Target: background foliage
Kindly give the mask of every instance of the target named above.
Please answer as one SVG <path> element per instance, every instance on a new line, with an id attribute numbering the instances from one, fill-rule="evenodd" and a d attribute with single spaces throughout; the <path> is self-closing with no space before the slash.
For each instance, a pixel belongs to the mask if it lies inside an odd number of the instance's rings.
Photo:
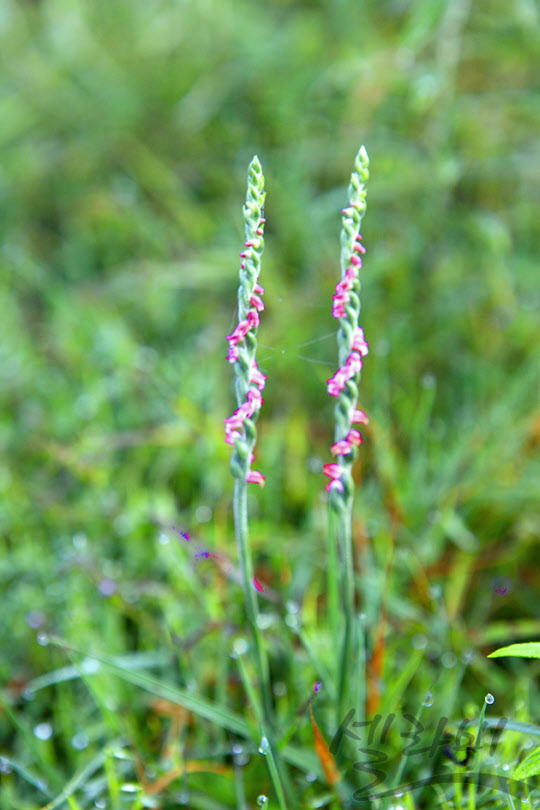
<path id="1" fill-rule="evenodd" d="M 4 767 L 0 808 L 37 807 L 59 792 L 76 770 L 119 737 L 158 775 L 171 766 L 189 722 L 113 676 L 76 678 L 25 696 L 29 681 L 70 663 L 67 651 L 46 645 L 45 633 L 55 633 L 83 652 L 117 655 L 152 652 L 160 674 L 183 687 L 241 707 L 242 690 L 229 658 L 231 636 L 244 622 L 239 588 L 170 533 L 161 534 L 155 520 L 189 531 L 195 544 L 234 561 L 230 514 L 231 479 L 222 425 L 234 407 L 226 338 L 234 323 L 246 169 L 257 152 L 267 178 L 266 243 L 261 280 L 267 290 L 258 363 L 268 377 L 256 460 L 268 483 L 252 500 L 252 536 L 258 577 L 272 588 L 277 608 L 303 603 L 303 620 L 324 644 L 326 510 L 321 470 L 332 439 L 332 403 L 324 384 L 337 368 L 331 297 L 338 273 L 340 213 L 356 149 L 364 142 L 371 158 L 362 321 L 370 346 L 358 404 L 371 415 L 359 468 L 355 534 L 371 635 L 380 625 L 386 566 L 395 547 L 388 601 L 388 677 L 406 661 L 412 636 L 426 635 L 431 673 L 444 673 L 443 655 L 476 649 L 458 703 L 480 705 L 488 687 L 508 714 L 531 723 L 537 661 L 483 661 L 492 645 L 532 639 L 540 631 L 540 576 L 537 564 L 540 415 L 538 395 L 539 99 L 540 14 L 534 0 L 414 0 L 268 0 L 145 0 L 4 0 L 0 8 L 0 197 L 1 425 L 0 584 L 2 595 L 0 752 L 18 764 Z M 273 666 L 285 688 L 284 704 L 292 712 L 305 700 L 317 673 L 307 659 L 294 658 L 281 629 L 283 617 L 273 630 Z M 226 739 L 205 720 L 192 734 L 202 751 Z M 107 783 L 112 807 L 129 806 L 113 791 L 109 764 Z M 169 788 L 172 803 L 185 796 L 183 780 Z M 253 776 L 254 792 L 269 781 L 264 767 Z M 196 785 L 204 792 L 216 783 L 203 774 Z M 41 723 L 53 731 L 46 740 L 34 734 Z M 221 806 L 235 806 L 227 787 Z"/>

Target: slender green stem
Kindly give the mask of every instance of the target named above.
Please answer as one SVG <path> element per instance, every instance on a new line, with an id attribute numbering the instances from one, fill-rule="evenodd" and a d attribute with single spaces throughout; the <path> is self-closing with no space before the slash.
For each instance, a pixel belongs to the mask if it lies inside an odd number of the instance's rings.
<path id="1" fill-rule="evenodd" d="M 257 597 L 253 582 L 254 577 L 251 553 L 248 536 L 247 501 L 247 486 L 246 482 L 236 478 L 234 484 L 233 507 L 236 542 L 242 578 L 242 584 L 245 606 L 254 641 L 256 664 L 261 694 L 264 717 L 267 722 L 271 722 L 272 713 L 271 708 L 269 669 L 267 657 L 258 623 L 259 610 Z"/>

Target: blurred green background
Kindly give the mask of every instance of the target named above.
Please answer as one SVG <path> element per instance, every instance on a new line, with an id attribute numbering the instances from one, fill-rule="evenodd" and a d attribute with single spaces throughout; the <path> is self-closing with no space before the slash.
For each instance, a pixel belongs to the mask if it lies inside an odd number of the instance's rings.
<path id="1" fill-rule="evenodd" d="M 371 416 L 358 466 L 355 535 L 383 567 L 392 535 L 397 551 L 391 612 L 405 615 L 420 580 L 440 582 L 454 615 L 477 640 L 491 620 L 534 621 L 540 616 L 540 578 L 537 564 L 540 413 L 538 392 L 540 163 L 540 14 L 534 0 L 360 0 L 200 0 L 3 0 L 0 6 L 0 191 L 1 439 L 0 680 L 17 701 L 29 680 L 66 661 L 62 653 L 36 643 L 36 632 L 54 632 L 86 650 L 119 653 L 152 649 L 222 618 L 212 569 L 188 569 L 192 559 L 180 541 L 160 542 L 154 520 L 177 524 L 202 546 L 235 559 L 230 508 L 232 486 L 222 420 L 235 409 L 225 336 L 234 328 L 247 165 L 258 153 L 266 178 L 266 242 L 261 278 L 267 302 L 259 334 L 259 366 L 268 375 L 255 464 L 267 477 L 266 488 L 252 495 L 252 533 L 259 575 L 285 598 L 300 599 L 324 567 L 326 516 L 322 464 L 330 460 L 333 400 L 325 393 L 337 356 L 330 298 L 339 275 L 340 213 L 357 149 L 365 143 L 371 162 L 362 287 L 362 322 L 371 350 L 364 367 L 359 405 Z M 71 772 L 77 752 L 57 741 L 48 758 L 61 766 L 57 784 Z M 25 750 L 12 723 L 0 714 L 0 753 Z M 70 716 L 67 700 L 60 725 L 67 741 L 88 718 Z M 37 699 L 20 709 L 31 730 L 47 710 Z M 493 594 L 495 585 L 509 588 L 505 600 Z"/>

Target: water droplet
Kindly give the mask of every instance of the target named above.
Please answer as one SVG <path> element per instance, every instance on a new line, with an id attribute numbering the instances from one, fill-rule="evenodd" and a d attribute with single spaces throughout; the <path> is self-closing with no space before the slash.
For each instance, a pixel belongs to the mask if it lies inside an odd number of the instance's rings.
<path id="1" fill-rule="evenodd" d="M 170 543 L 170 538 L 166 533 L 162 532 L 158 535 L 158 543 L 162 545 L 166 545 Z"/>
<path id="2" fill-rule="evenodd" d="M 81 667 L 84 672 L 90 674 L 97 672 L 100 666 L 98 661 L 94 659 L 90 658 L 85 658 L 81 663 Z"/>
<path id="3" fill-rule="evenodd" d="M 27 701 L 32 701 L 35 697 L 35 696 L 34 692 L 30 689 L 25 689 L 22 694 L 23 699 Z"/>
<path id="4" fill-rule="evenodd" d="M 285 683 L 281 681 L 277 681 L 273 686 L 272 690 L 274 695 L 278 697 L 284 696 L 287 692 L 287 687 Z"/>
<path id="5" fill-rule="evenodd" d="M 286 603 L 286 609 L 288 613 L 293 614 L 297 614 L 299 610 L 299 605 L 295 602 L 291 600 L 287 600 Z"/>
<path id="6" fill-rule="evenodd" d="M 43 646 L 43 647 L 48 646 L 49 642 L 49 638 L 48 634 L 42 631 L 41 631 L 36 634 L 36 641 L 38 645 Z"/>
<path id="7" fill-rule="evenodd" d="M 429 589 L 429 593 L 431 597 L 434 600 L 439 600 L 442 594 L 442 588 L 440 584 L 436 583 L 436 584 L 431 585 Z"/>
<path id="8" fill-rule="evenodd" d="M 248 648 L 248 642 L 242 637 L 238 637 L 233 642 L 233 647 L 234 653 L 238 656 L 243 655 L 247 652 Z"/>
<path id="9" fill-rule="evenodd" d="M 34 729 L 34 733 L 37 738 L 41 740 L 45 741 L 51 738 L 53 731 L 51 724 L 46 722 L 44 722 L 37 725 Z"/>
<path id="10" fill-rule="evenodd" d="M 199 505 L 196 509 L 194 514 L 195 520 L 199 523 L 208 523 L 212 518 L 212 510 L 209 506 L 205 505 Z"/>
<path id="11" fill-rule="evenodd" d="M 116 581 L 106 578 L 99 582 L 98 589 L 101 594 L 106 597 L 112 596 L 116 592 L 117 588 Z"/>
<path id="12" fill-rule="evenodd" d="M 0 757 L 0 773 L 8 774 L 12 772 L 12 766 L 10 762 L 6 759 L 2 757 Z"/>
<path id="13" fill-rule="evenodd" d="M 411 643 L 412 647 L 417 650 L 421 650 L 425 649 L 428 643 L 428 639 L 427 636 L 421 633 L 418 633 L 412 636 Z"/>
<path id="14" fill-rule="evenodd" d="M 268 629 L 274 622 L 274 617 L 270 614 L 266 613 L 262 613 L 257 616 L 256 622 L 259 629 L 264 630 Z"/>
<path id="15" fill-rule="evenodd" d="M 422 376 L 421 380 L 421 384 L 424 389 L 431 389 L 435 387 L 437 381 L 436 376 L 431 373 L 427 373 Z"/>
<path id="16" fill-rule="evenodd" d="M 298 616 L 290 614 L 287 614 L 285 621 L 288 627 L 292 629 L 293 631 L 298 632 L 300 626 Z"/>
<path id="17" fill-rule="evenodd" d="M 529 801 L 529 797 L 522 797 L 521 801 L 523 802 L 521 803 L 528 803 Z"/>
<path id="18" fill-rule="evenodd" d="M 82 732 L 79 732 L 72 737 L 71 743 L 73 747 L 77 750 L 83 750 L 87 747 L 89 743 L 89 739 L 86 733 Z"/>
<path id="19" fill-rule="evenodd" d="M 404 794 L 404 792 L 402 791 L 397 791 L 394 793 L 394 797 L 397 798 L 401 798 Z"/>
<path id="20" fill-rule="evenodd" d="M 270 745 L 268 740 L 266 736 L 263 735 L 258 749 L 260 754 L 266 755 L 269 753 L 270 749 Z"/>
<path id="21" fill-rule="evenodd" d="M 358 614 L 358 619 L 361 621 L 365 621 L 367 618 L 367 614 L 364 612 L 362 612 Z"/>
<path id="22" fill-rule="evenodd" d="M 495 701 L 495 700 L 494 696 L 490 693 L 487 693 L 485 697 L 485 703 L 489 705 L 492 705 Z"/>
<path id="23" fill-rule="evenodd" d="M 257 805 L 260 807 L 265 807 L 268 802 L 268 797 L 266 797 L 266 796 L 262 794 L 258 796 L 257 801 Z"/>
<path id="24" fill-rule="evenodd" d="M 233 755 L 237 755 L 242 753 L 243 749 L 242 745 L 238 744 L 234 744 L 232 747 L 232 751 Z"/>
<path id="25" fill-rule="evenodd" d="M 317 776 L 316 774 L 312 772 L 307 772 L 305 778 L 308 783 L 311 783 L 317 780 Z"/>
<path id="26" fill-rule="evenodd" d="M 99 810 L 105 810 L 106 806 L 106 801 L 103 799 L 96 799 L 94 803 L 95 807 Z"/>
<path id="27" fill-rule="evenodd" d="M 474 655 L 474 651 L 470 648 L 467 648 L 462 654 L 462 662 L 466 664 L 470 663 L 473 659 Z"/>
<path id="28" fill-rule="evenodd" d="M 120 790 L 126 793 L 136 793 L 138 790 L 138 786 L 132 783 L 126 783 L 121 786 Z"/>
<path id="29" fill-rule="evenodd" d="M 433 697 L 431 692 L 428 692 L 426 695 L 423 703 L 424 707 L 428 707 L 429 708 L 433 706 Z"/>
<path id="30" fill-rule="evenodd" d="M 82 551 L 86 549 L 87 545 L 87 538 L 86 534 L 82 532 L 77 532 L 79 533 L 74 534 L 72 538 L 72 543 L 74 547 L 77 551 Z"/>
<path id="31" fill-rule="evenodd" d="M 452 652 L 447 652 L 442 656 L 441 661 L 442 665 L 447 669 L 451 669 L 456 666 L 458 660 L 456 655 Z"/>
<path id="32" fill-rule="evenodd" d="M 45 615 L 42 611 L 38 610 L 31 610 L 26 617 L 26 622 L 29 627 L 33 629 L 37 629 L 45 623 L 46 619 Z"/>
<path id="33" fill-rule="evenodd" d="M 509 771 L 511 769 L 511 765 L 510 763 L 506 763 L 502 765 L 502 769 L 505 771 Z"/>

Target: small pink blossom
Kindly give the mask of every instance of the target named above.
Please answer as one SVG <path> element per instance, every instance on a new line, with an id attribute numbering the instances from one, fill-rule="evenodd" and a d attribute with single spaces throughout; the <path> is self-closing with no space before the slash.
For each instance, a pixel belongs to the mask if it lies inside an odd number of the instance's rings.
<path id="1" fill-rule="evenodd" d="M 259 410 L 264 402 L 259 389 L 250 388 L 247 394 L 247 398 L 248 402 L 251 407 L 251 412 L 250 416 L 254 415 L 253 414 L 254 410 Z"/>
<path id="2" fill-rule="evenodd" d="M 254 364 L 251 370 L 250 377 L 250 382 L 254 383 L 259 389 L 261 391 L 264 389 L 267 378 L 258 368 L 257 364 Z"/>
<path id="3" fill-rule="evenodd" d="M 259 312 L 263 311 L 265 307 L 265 305 L 259 295 L 253 294 L 250 298 L 250 302 L 253 307 Z"/>
<path id="4" fill-rule="evenodd" d="M 342 468 L 338 464 L 332 463 L 323 465 L 323 473 L 328 476 L 332 479 L 336 479 L 340 478 L 342 472 Z"/>
<path id="5" fill-rule="evenodd" d="M 355 423 L 368 424 L 369 420 L 367 415 L 361 410 L 357 409 L 353 410 L 351 422 L 354 424 Z"/>
<path id="6" fill-rule="evenodd" d="M 231 344 L 229 348 L 229 351 L 227 355 L 227 360 L 231 363 L 232 363 L 236 362 L 239 358 L 239 351 L 236 345 L 235 344 Z"/>
<path id="7" fill-rule="evenodd" d="M 264 294 L 264 288 L 260 285 L 257 283 L 256 283 L 253 288 L 254 292 L 260 295 Z"/>
<path id="8" fill-rule="evenodd" d="M 346 368 L 350 368 L 350 372 L 348 377 L 349 379 L 361 370 L 363 366 L 361 355 L 357 351 L 353 351 L 347 360 L 346 364 Z"/>
<path id="9" fill-rule="evenodd" d="M 239 323 L 231 335 L 227 336 L 227 339 L 230 343 L 235 344 L 239 343 L 245 336 L 250 329 L 250 325 L 248 320 L 244 320 L 239 322 Z M 248 315 L 249 318 L 249 312 Z"/>
<path id="10" fill-rule="evenodd" d="M 247 320 L 249 328 L 258 327 L 260 324 L 260 318 L 256 310 L 250 309 L 247 315 Z M 245 332 L 249 331 L 249 329 Z"/>
<path id="11" fill-rule="evenodd" d="M 365 340 L 363 328 L 356 327 L 353 333 L 352 348 L 355 351 L 360 352 L 361 356 L 366 356 L 368 353 L 368 344 Z"/>
<path id="12" fill-rule="evenodd" d="M 349 445 L 354 446 L 359 446 L 363 441 L 360 433 L 356 429 L 351 429 L 348 434 L 346 440 Z"/>
<path id="13" fill-rule="evenodd" d="M 346 440 L 341 440 L 331 446 L 332 455 L 345 455 L 351 452 L 352 448 L 351 444 Z"/>
<path id="14" fill-rule="evenodd" d="M 353 254 L 350 259 L 351 264 L 356 266 L 358 267 L 362 267 L 362 261 L 358 255 Z"/>
<path id="15" fill-rule="evenodd" d="M 251 470 L 248 474 L 246 478 L 246 483 L 257 483 L 264 488 L 265 476 L 260 473 L 261 472 Z"/>

